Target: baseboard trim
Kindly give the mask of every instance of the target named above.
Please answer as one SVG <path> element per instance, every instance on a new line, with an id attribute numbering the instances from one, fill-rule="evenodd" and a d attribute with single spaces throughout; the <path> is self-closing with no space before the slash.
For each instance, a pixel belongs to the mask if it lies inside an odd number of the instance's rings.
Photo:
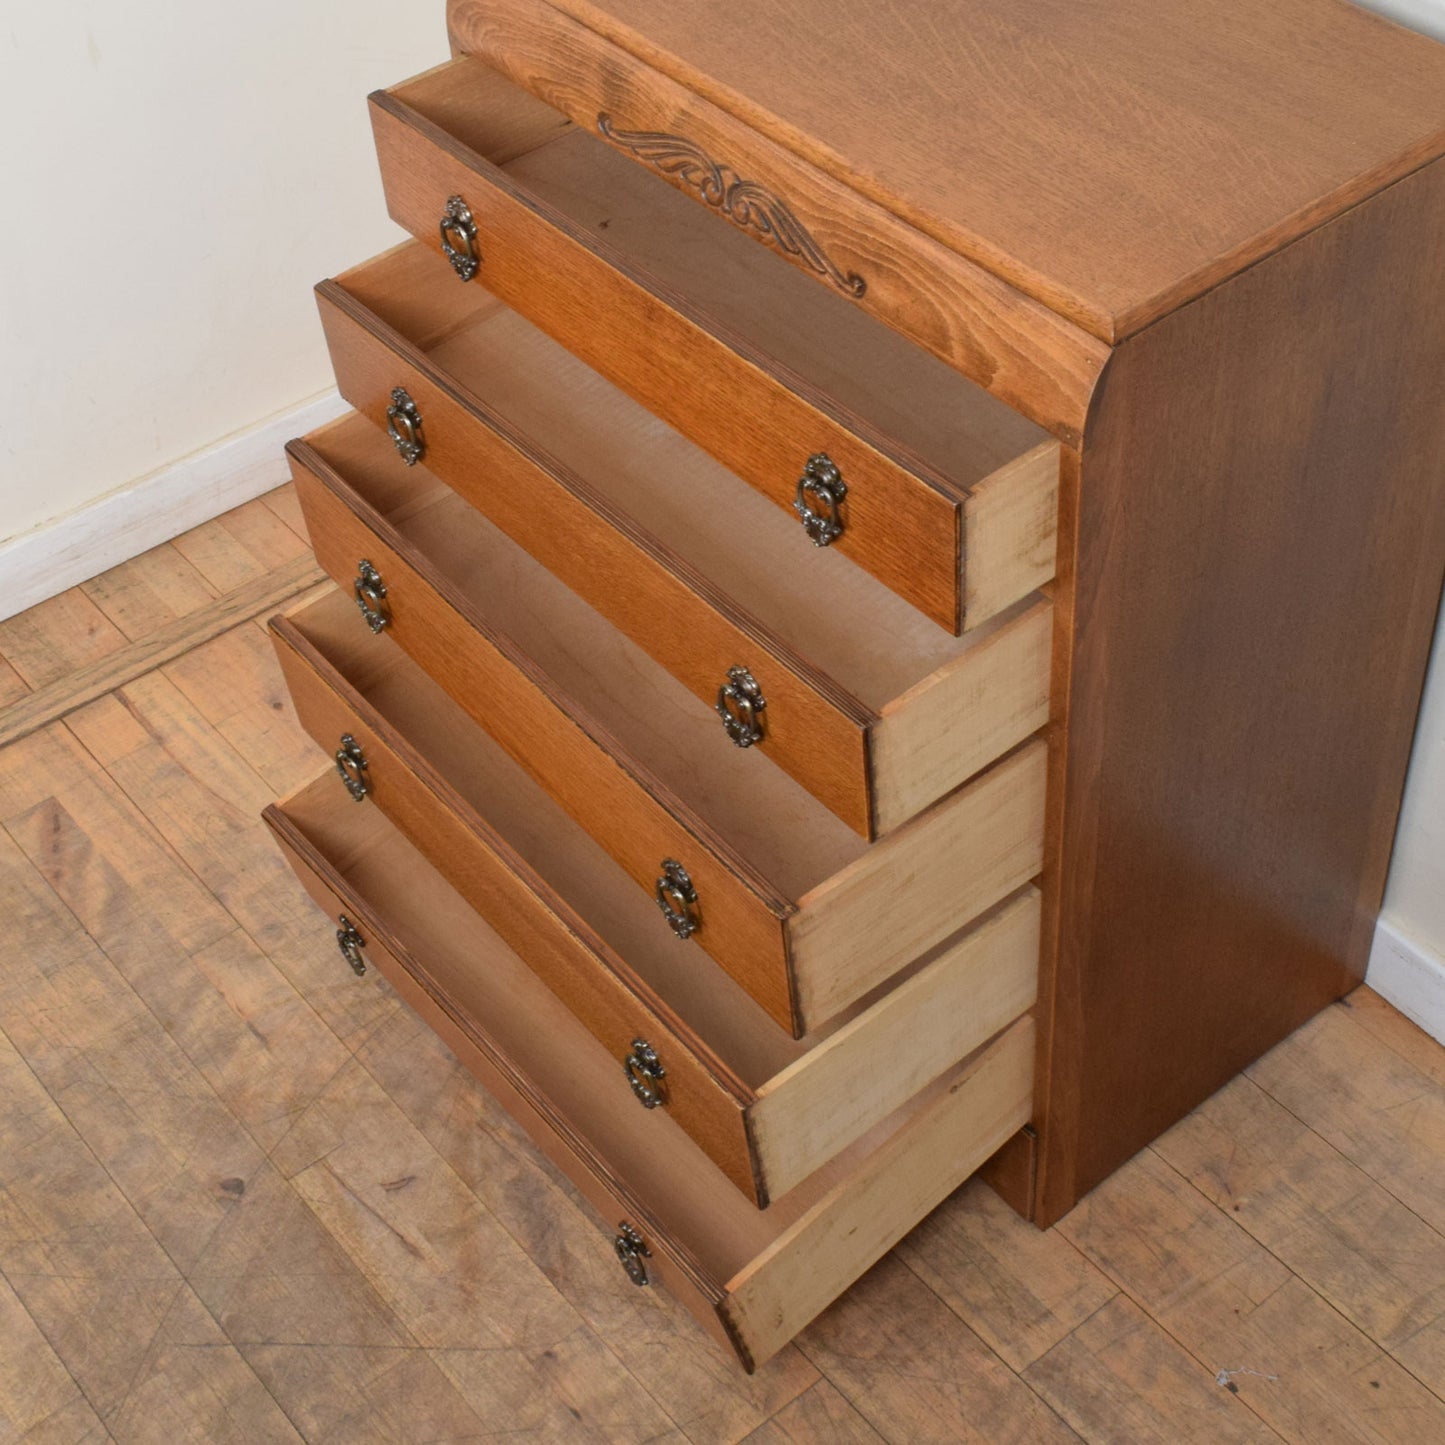
<path id="1" fill-rule="evenodd" d="M 1445 1043 L 1445 958 L 1432 952 L 1382 918 L 1377 924 L 1365 981 L 1372 989 L 1434 1038 Z"/>
<path id="2" fill-rule="evenodd" d="M 334 389 L 174 463 L 88 505 L 0 544 L 0 575 L 5 585 L 0 597 L 0 620 L 6 619 L 264 493 L 286 481 L 285 442 L 343 414 L 346 406 Z"/>

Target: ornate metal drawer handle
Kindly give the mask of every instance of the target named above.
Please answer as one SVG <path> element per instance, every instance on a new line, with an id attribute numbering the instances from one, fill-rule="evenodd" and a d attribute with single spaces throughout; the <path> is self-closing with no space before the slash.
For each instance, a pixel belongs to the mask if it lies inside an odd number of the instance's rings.
<path id="1" fill-rule="evenodd" d="M 624 1068 L 633 1092 L 646 1109 L 652 1110 L 666 1103 L 662 1081 L 667 1074 L 652 1046 L 645 1039 L 637 1038 L 632 1041 L 631 1051 L 623 1059 Z"/>
<path id="2" fill-rule="evenodd" d="M 651 1252 L 640 1233 L 631 1225 L 625 1221 L 620 1224 L 613 1242 L 615 1252 L 628 1276 L 635 1285 L 642 1287 L 649 1285 L 649 1276 L 643 1260 L 652 1257 Z"/>
<path id="3" fill-rule="evenodd" d="M 698 895 L 685 868 L 676 859 L 664 859 L 661 865 L 663 875 L 656 880 L 655 894 L 658 905 L 678 939 L 686 940 L 701 927 L 701 921 L 697 912 Z"/>
<path id="4" fill-rule="evenodd" d="M 481 258 L 477 243 L 477 227 L 469 208 L 461 196 L 453 195 L 448 199 L 445 211 L 439 223 L 442 251 L 458 276 L 464 282 L 470 281 L 477 274 Z"/>
<path id="5" fill-rule="evenodd" d="M 358 574 L 354 582 L 354 592 L 359 610 L 373 634 L 379 634 L 392 623 L 387 602 L 387 590 L 380 574 L 369 560 L 363 559 L 358 562 Z"/>
<path id="6" fill-rule="evenodd" d="M 368 764 L 363 751 L 352 734 L 347 733 L 340 738 L 340 746 L 334 755 L 337 772 L 353 799 L 358 802 L 363 802 L 371 790 L 367 774 Z"/>
<path id="7" fill-rule="evenodd" d="M 391 392 L 391 404 L 387 410 L 388 433 L 404 463 L 409 467 L 414 466 L 424 455 L 426 448 L 425 438 L 422 434 L 422 419 L 415 402 L 404 388 L 398 387 Z"/>
<path id="8" fill-rule="evenodd" d="M 719 688 L 716 704 L 716 709 L 730 738 L 739 748 L 748 748 L 761 741 L 763 736 L 759 715 L 767 705 L 758 683 L 748 669 L 741 667 L 731 667 L 728 673 L 728 682 Z"/>
<path id="9" fill-rule="evenodd" d="M 363 976 L 368 969 L 362 951 L 365 946 L 365 940 L 347 916 L 343 913 L 338 916 L 339 926 L 336 931 L 336 937 L 339 949 L 354 973 L 358 976 Z"/>
<path id="10" fill-rule="evenodd" d="M 839 515 L 839 505 L 848 492 L 837 467 L 824 452 L 810 457 L 798 482 L 793 506 L 801 521 L 806 534 L 816 547 L 827 547 L 843 534 L 844 527 Z M 817 503 L 819 511 L 810 506 L 810 498 Z"/>

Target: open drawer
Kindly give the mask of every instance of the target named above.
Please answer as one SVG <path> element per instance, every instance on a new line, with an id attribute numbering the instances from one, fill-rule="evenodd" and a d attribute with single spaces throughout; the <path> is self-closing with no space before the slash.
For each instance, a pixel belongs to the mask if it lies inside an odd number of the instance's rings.
<path id="1" fill-rule="evenodd" d="M 1039 895 L 1030 885 L 957 939 L 949 940 L 887 993 L 799 1043 L 782 1033 L 734 982 L 657 927 L 657 912 L 614 863 L 401 649 L 358 628 L 350 597 L 332 593 L 272 623 L 273 638 L 301 723 L 328 750 L 347 737 L 365 760 L 363 799 L 373 801 L 579 1018 L 619 1064 L 611 1089 L 619 1108 L 635 1107 L 676 1119 L 732 1181 L 762 1207 L 784 1194 L 931 1081 L 1031 1007 L 1037 990 Z"/>
<path id="2" fill-rule="evenodd" d="M 460 309 L 449 268 L 415 243 L 356 269 L 339 283 L 373 322 L 329 312 L 327 326 L 344 392 L 376 401 L 372 419 L 383 421 L 390 385 L 401 383 L 424 419 L 422 465 L 455 489 L 705 702 L 715 705 L 737 668 L 745 669 L 766 701 L 745 733 L 733 717 L 713 724 L 773 760 L 859 833 L 871 839 L 892 830 L 1045 724 L 1048 719 L 1052 607 L 1032 593 L 960 638 L 942 632 L 879 583 L 832 551 L 797 553 L 793 529 L 783 516 L 710 458 L 521 318 L 476 289 Z M 385 488 L 405 469 L 390 442 L 353 422 L 317 435 L 296 463 L 327 486 L 333 473 L 366 472 Z M 437 323 L 449 330 L 429 347 L 429 363 L 446 370 L 434 380 L 393 348 L 397 335 L 426 336 Z"/>
<path id="3" fill-rule="evenodd" d="M 775 1353 L 1029 1119 L 1033 1070 L 1033 1020 L 1026 1016 L 871 1131 L 785 1200 L 762 1214 L 724 1181 L 710 1161 L 672 1120 L 617 1105 L 618 1063 L 376 808 L 355 806 L 328 775 L 264 814 L 304 886 L 333 921 L 348 959 L 378 968 L 589 1200 L 610 1232 L 620 1263 L 637 1285 L 666 1287 L 751 1369 Z"/>
<path id="4" fill-rule="evenodd" d="M 823 543 L 845 554 L 943 627 L 955 632 L 983 620 L 1012 581 L 1014 600 L 1052 576 L 1058 451 L 1045 432 L 948 367 L 699 209 L 667 184 L 482 64 L 463 58 L 373 98 L 373 118 L 388 205 L 395 219 L 436 250 L 451 253 L 455 293 L 484 287 L 692 440 L 788 514 L 797 557 Z M 342 393 L 363 411 L 377 398 L 350 393 L 342 377 Z"/>
<path id="5" fill-rule="evenodd" d="M 670 928 L 701 945 L 778 1021 L 798 1035 L 818 1027 L 1038 874 L 1041 865 L 1045 747 L 1031 741 L 871 847 L 768 760 L 732 746 L 713 711 L 455 493 L 418 468 L 351 466 L 345 483 L 335 468 L 325 485 L 298 466 L 302 504 L 318 558 L 341 582 L 369 588 L 371 616 L 661 905 L 651 923 L 667 939 Z M 351 625 L 364 640 L 372 636 L 359 611 Z M 380 583 L 357 577 L 361 560 Z"/>

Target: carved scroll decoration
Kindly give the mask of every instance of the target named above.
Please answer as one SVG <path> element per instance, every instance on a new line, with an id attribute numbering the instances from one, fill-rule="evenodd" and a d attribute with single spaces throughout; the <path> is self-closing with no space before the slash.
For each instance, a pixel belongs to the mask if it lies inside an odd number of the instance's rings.
<path id="1" fill-rule="evenodd" d="M 616 129 L 607 113 L 599 113 L 597 124 L 601 135 L 651 167 L 693 189 L 702 201 L 742 228 L 753 232 L 784 254 L 799 261 L 855 299 L 865 295 L 866 281 L 855 273 L 842 271 L 828 256 L 787 204 L 758 183 L 746 180 L 730 168 L 713 160 L 700 146 L 686 138 L 661 132 L 631 131 Z"/>

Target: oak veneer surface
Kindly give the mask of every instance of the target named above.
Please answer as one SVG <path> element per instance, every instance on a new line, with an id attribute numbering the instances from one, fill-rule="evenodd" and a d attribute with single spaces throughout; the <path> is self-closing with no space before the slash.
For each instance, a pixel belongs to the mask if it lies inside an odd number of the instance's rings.
<path id="1" fill-rule="evenodd" d="M 1075 0 L 906 0 L 884 7 L 864 0 L 552 0 L 564 12 L 1105 340 L 1125 336 L 1445 150 L 1445 49 L 1341 0 L 1107 0 L 1082 6 Z M 460 50 L 487 25 L 489 0 L 450 0 L 448 22 Z"/>

